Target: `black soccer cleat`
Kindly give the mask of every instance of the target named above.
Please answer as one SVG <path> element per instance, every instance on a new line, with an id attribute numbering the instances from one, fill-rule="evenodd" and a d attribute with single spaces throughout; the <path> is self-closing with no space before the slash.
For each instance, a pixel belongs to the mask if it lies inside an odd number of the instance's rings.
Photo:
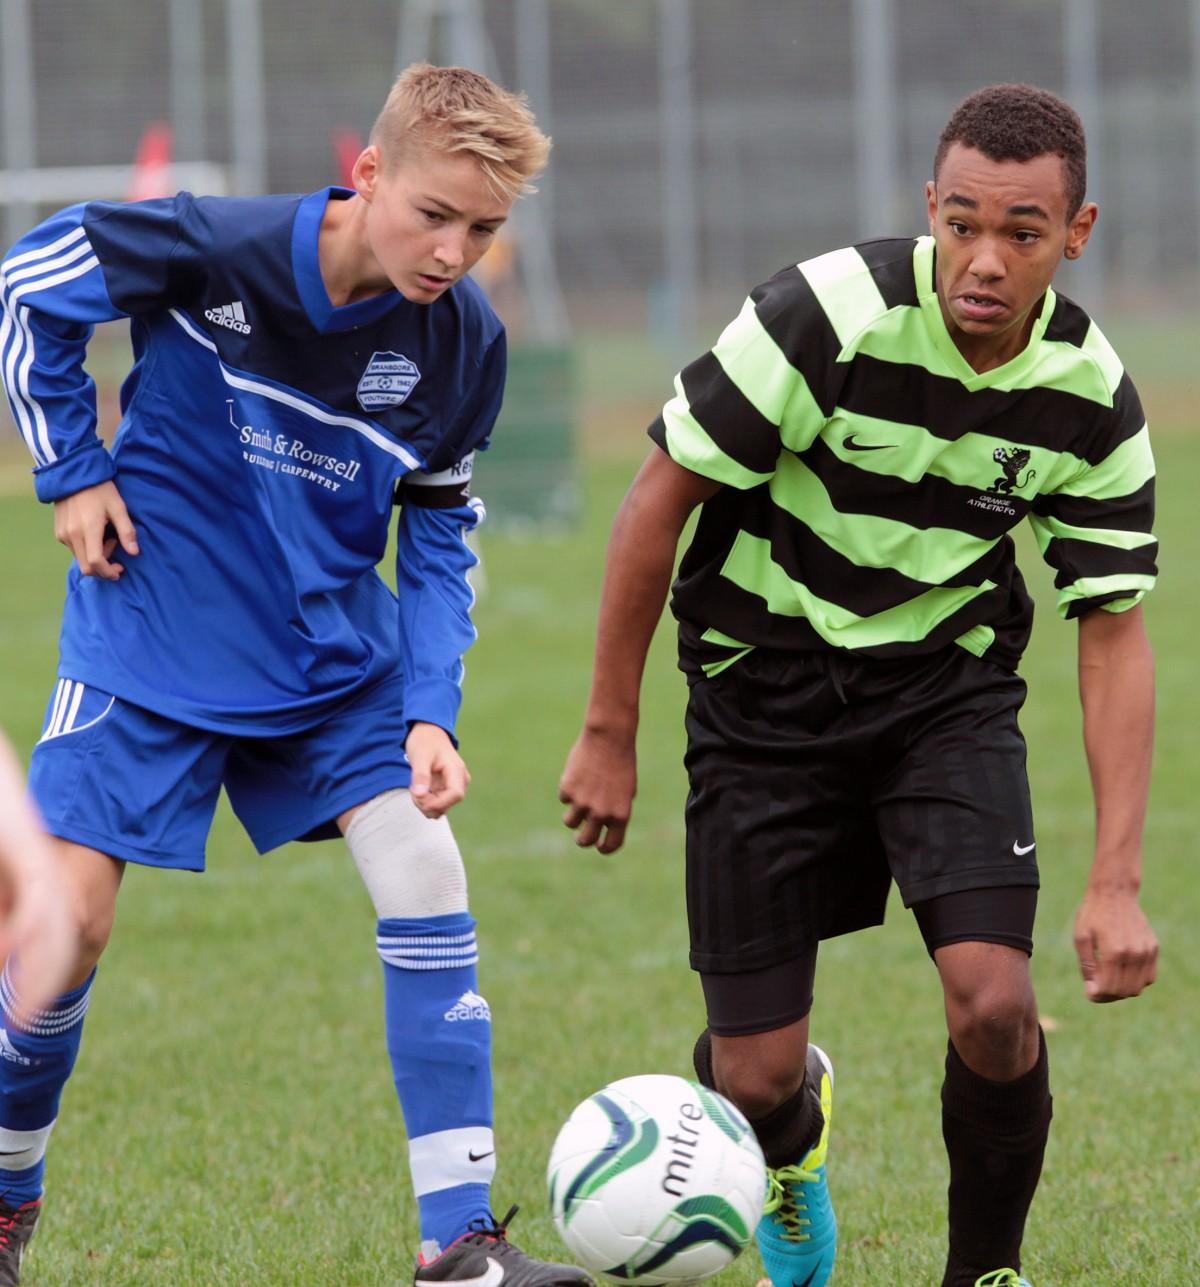
<path id="1" fill-rule="evenodd" d="M 489 1224 L 482 1219 L 473 1221 L 468 1232 L 457 1239 L 430 1262 L 418 1256 L 413 1284 L 445 1284 L 450 1287 L 460 1284 L 464 1287 L 594 1287 L 593 1280 L 587 1272 L 577 1267 L 534 1259 L 507 1240 L 507 1227 L 519 1208 L 513 1205 L 502 1221 Z"/>
<path id="2" fill-rule="evenodd" d="M 13 1207 L 0 1198 L 0 1287 L 16 1287 L 20 1282 L 21 1261 L 27 1245 L 33 1234 L 41 1208 L 41 1198 Z"/>

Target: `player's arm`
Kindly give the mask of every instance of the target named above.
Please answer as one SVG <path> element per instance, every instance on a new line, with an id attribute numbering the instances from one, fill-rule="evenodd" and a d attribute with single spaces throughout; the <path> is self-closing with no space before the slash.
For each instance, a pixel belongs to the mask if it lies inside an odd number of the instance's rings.
<path id="1" fill-rule="evenodd" d="M 463 656 L 477 636 L 470 614 L 475 597 L 468 576 L 478 560 L 465 539 L 482 518 L 482 505 L 468 496 L 471 473 L 470 455 L 446 471 L 408 475 L 402 487 L 396 562 L 399 605 L 399 641 L 405 681 L 403 704 L 409 731 L 405 747 L 413 773 L 411 793 L 426 816 L 439 817 L 464 797 L 470 778 L 454 736 L 462 696 Z"/>
<path id="2" fill-rule="evenodd" d="M 1142 840 L 1149 785 L 1154 721 L 1154 665 L 1140 604 L 1120 613 L 1093 610 L 1079 621 L 1079 683 L 1083 715 L 1083 734 L 1095 801 L 1096 819 L 1095 854 L 1087 889 L 1075 923 L 1075 943 L 1089 1000 L 1104 1002 L 1138 995 L 1156 976 L 1158 943 L 1138 901 L 1142 872 Z"/>
<path id="3" fill-rule="evenodd" d="M 166 306 L 186 276 L 188 257 L 180 248 L 179 214 L 185 199 L 132 204 L 94 203 L 69 207 L 31 231 L 5 257 L 0 274 L 0 349 L 5 383 L 14 418 L 33 459 L 37 498 L 55 506 L 55 536 L 70 548 L 84 574 L 117 580 L 124 567 L 111 559 L 118 545 L 136 555 L 138 537 L 117 488 L 115 463 L 97 433 L 95 386 L 83 366 L 94 324 Z"/>
<path id="4" fill-rule="evenodd" d="M 1083 443 L 1079 467 L 1052 492 L 1036 499 L 1031 520 L 1045 559 L 1055 570 L 1059 612 L 1078 621 L 1079 675 L 1085 747 L 1095 799 L 1096 827 L 1094 863 L 1075 927 L 1075 941 L 1088 998 L 1099 1002 L 1138 995 L 1155 977 L 1158 944 L 1138 902 L 1142 868 L 1142 833 L 1149 781 L 1154 708 L 1154 672 L 1140 601 L 1155 585 L 1157 545 L 1152 532 L 1154 512 L 1154 464 L 1144 412 L 1131 381 L 1112 354 L 1107 368 L 1112 372 L 1112 403 Z"/>
<path id="5" fill-rule="evenodd" d="M 656 447 L 643 465 L 616 515 L 608 549 L 601 599 L 592 682 L 583 728 L 569 755 L 560 784 L 560 800 L 568 806 L 563 822 L 577 831 L 577 844 L 609 853 L 622 845 L 636 789 L 636 739 L 641 681 L 648 648 L 668 594 L 679 538 L 691 512 L 720 489 L 721 484 L 685 469 Z"/>

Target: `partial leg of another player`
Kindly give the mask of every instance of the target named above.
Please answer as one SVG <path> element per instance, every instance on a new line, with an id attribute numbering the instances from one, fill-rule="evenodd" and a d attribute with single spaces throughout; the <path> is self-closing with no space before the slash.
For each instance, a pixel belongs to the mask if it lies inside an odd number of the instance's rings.
<path id="1" fill-rule="evenodd" d="M 384 792 L 337 819 L 377 912 L 377 948 L 383 963 L 387 1047 L 409 1137 L 410 1170 L 418 1202 L 422 1244 L 416 1270 L 417 1283 L 487 1282 L 490 1287 L 575 1287 L 592 1282 L 582 1269 L 534 1260 L 506 1239 L 507 1224 L 514 1212 L 497 1221 L 491 1210 L 490 1185 L 495 1169 L 492 1093 L 490 1007 L 477 988 L 475 922 L 468 910 L 466 875 L 449 822 L 425 818 L 403 788 Z"/>
<path id="2" fill-rule="evenodd" d="M 829 1058 L 808 1039 L 816 949 L 797 959 L 743 974 L 701 974 L 710 1024 L 697 1042 L 693 1058 L 699 1080 L 728 1097 L 751 1121 L 767 1162 L 769 1186 L 765 1211 L 756 1234 L 764 1265 L 775 1287 L 824 1287 L 832 1272 L 836 1253 L 837 1227 L 826 1178 L 826 1160 L 832 1116 L 833 1073 Z"/>
<path id="3" fill-rule="evenodd" d="M 60 1097 L 77 1057 L 96 967 L 111 932 L 124 864 L 93 849 L 51 837 L 51 845 L 60 862 L 71 907 L 77 942 L 76 965 L 67 991 L 18 1027 L 13 1016 L 20 987 L 20 963 L 9 960 L 0 977 L 0 1287 L 12 1287 L 20 1281 L 20 1263 L 40 1212 L 47 1144 L 58 1113 Z"/>
<path id="4" fill-rule="evenodd" d="M 1026 1218 L 1040 1175 L 1052 1112 L 1046 1046 L 1038 1020 L 1027 949 L 1008 942 L 959 940 L 937 945 L 938 925 L 972 918 L 972 907 L 992 907 L 989 917 L 1005 938 L 1031 936 L 1036 890 L 1017 888 L 949 895 L 932 902 L 942 905 L 931 923 L 929 906 L 916 909 L 943 983 L 949 1039 L 942 1095 L 944 1138 L 950 1165 L 949 1206 L 949 1251 L 942 1287 L 1018 1287 L 1021 1247 Z"/>

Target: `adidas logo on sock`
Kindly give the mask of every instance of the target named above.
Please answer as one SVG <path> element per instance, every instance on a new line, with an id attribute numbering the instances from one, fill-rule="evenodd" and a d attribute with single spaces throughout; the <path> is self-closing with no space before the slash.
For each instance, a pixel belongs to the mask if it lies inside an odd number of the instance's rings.
<path id="1" fill-rule="evenodd" d="M 251 327 L 246 320 L 243 303 L 239 300 L 219 307 L 210 308 L 205 311 L 205 317 L 216 324 L 244 335 L 250 334 Z"/>
<path id="2" fill-rule="evenodd" d="M 458 1021 L 481 1020 L 490 1022 L 491 1018 L 489 1005 L 485 999 L 473 991 L 467 990 L 460 998 L 444 1015 L 445 1020 L 452 1022 Z"/>
<path id="3" fill-rule="evenodd" d="M 6 1030 L 0 1026 L 0 1058 L 25 1066 L 31 1065 L 31 1059 L 20 1052 L 12 1043 Z M 473 995 L 468 992 L 467 996 Z"/>

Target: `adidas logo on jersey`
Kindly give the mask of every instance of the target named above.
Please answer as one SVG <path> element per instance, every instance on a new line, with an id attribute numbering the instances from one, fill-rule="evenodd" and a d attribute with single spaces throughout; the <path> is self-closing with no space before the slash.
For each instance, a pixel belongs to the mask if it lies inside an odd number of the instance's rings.
<path id="1" fill-rule="evenodd" d="M 213 323 L 244 335 L 250 334 L 251 326 L 246 320 L 243 303 L 239 300 L 235 302 L 205 310 L 205 317 Z"/>
<path id="2" fill-rule="evenodd" d="M 0 1028 L 0 1057 L 11 1062 L 26 1066 L 31 1064 L 30 1058 L 22 1054 L 12 1043 L 5 1028 Z"/>
<path id="3" fill-rule="evenodd" d="M 490 1009 L 486 1000 L 475 992 L 468 990 L 460 998 L 444 1015 L 445 1020 L 452 1022 L 458 1021 L 481 1020 L 490 1022 L 491 1018 Z"/>

